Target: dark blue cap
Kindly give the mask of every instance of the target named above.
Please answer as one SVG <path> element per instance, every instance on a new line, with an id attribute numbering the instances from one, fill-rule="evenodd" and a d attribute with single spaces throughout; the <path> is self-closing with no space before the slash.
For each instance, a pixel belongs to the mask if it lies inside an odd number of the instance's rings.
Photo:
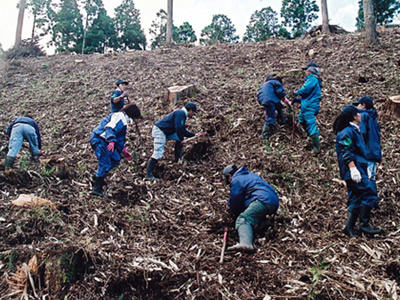
<path id="1" fill-rule="evenodd" d="M 373 101 L 370 97 L 366 96 L 362 97 L 358 100 L 351 103 L 354 105 L 363 104 L 365 104 L 366 108 L 369 109 L 373 108 Z"/>
<path id="2" fill-rule="evenodd" d="M 121 84 L 129 84 L 129 82 L 122 79 L 118 79 L 115 84 L 117 86 L 119 86 Z"/>
<path id="3" fill-rule="evenodd" d="M 345 116 L 352 117 L 356 115 L 358 115 L 356 114 L 360 112 L 359 111 L 356 107 L 352 105 L 347 105 L 349 106 L 346 106 L 342 109 L 341 114 Z"/>
<path id="4" fill-rule="evenodd" d="M 311 67 L 318 68 L 320 67 L 314 62 L 312 61 L 308 63 L 307 62 L 306 66 L 302 67 L 303 70 L 306 70 Z"/>
<path id="5" fill-rule="evenodd" d="M 191 110 L 196 113 L 198 113 L 197 107 L 195 103 L 191 102 L 190 102 L 186 104 L 185 107 L 187 110 Z"/>

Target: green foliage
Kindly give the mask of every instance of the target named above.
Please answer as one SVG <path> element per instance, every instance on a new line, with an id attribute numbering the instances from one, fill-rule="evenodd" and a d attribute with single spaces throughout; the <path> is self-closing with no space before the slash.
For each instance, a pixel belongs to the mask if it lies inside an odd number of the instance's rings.
<path id="1" fill-rule="evenodd" d="M 33 42 L 29 39 L 25 40 L 22 40 L 20 46 L 16 48 L 11 49 L 5 53 L 7 59 L 11 59 L 21 57 L 32 57 L 45 56 L 45 54 L 42 49 L 38 44 L 38 40 L 34 40 Z"/>
<path id="2" fill-rule="evenodd" d="M 236 30 L 232 22 L 227 16 L 222 14 L 217 14 L 219 15 L 214 15 L 212 19 L 212 23 L 204 28 L 201 33 L 200 43 L 204 45 L 209 45 L 215 43 L 215 42 L 230 43 L 238 41 L 239 36 L 235 35 Z"/>
<path id="3" fill-rule="evenodd" d="M 322 254 L 318 255 L 314 255 L 314 257 L 318 257 L 318 258 L 316 266 L 313 266 L 311 270 L 312 276 L 312 289 L 311 289 L 309 294 L 312 299 L 314 299 L 320 294 L 320 290 L 317 287 L 318 284 L 322 276 L 330 266 L 330 263 L 325 261 L 323 256 Z"/>
<path id="4" fill-rule="evenodd" d="M 182 25 L 177 28 L 176 29 L 173 33 L 173 40 L 177 42 L 178 43 L 192 43 L 197 41 L 197 38 L 191 24 L 185 21 Z"/>
<path id="5" fill-rule="evenodd" d="M 373 5 L 376 16 L 376 25 L 382 25 L 389 24 L 393 22 L 394 17 L 400 13 L 400 0 L 372 0 Z M 359 0 L 358 5 L 359 3 L 359 8 L 356 26 L 357 26 L 357 29 L 362 29 L 364 26 L 364 22 L 363 1 Z"/>
<path id="6" fill-rule="evenodd" d="M 146 38 L 140 24 L 140 14 L 139 10 L 135 8 L 133 0 L 123 0 L 121 4 L 115 10 L 115 23 L 117 31 L 119 48 L 124 50 L 129 49 L 145 50 L 146 44 Z"/>
<path id="7" fill-rule="evenodd" d="M 278 23 L 277 13 L 270 7 L 267 7 L 260 10 L 260 11 L 256 10 L 251 16 L 249 25 L 247 25 L 245 33 L 243 39 L 244 42 L 255 42 L 264 41 L 272 37 L 277 35 L 279 26 Z"/>
<path id="8" fill-rule="evenodd" d="M 79 10 L 78 5 L 76 0 L 61 0 L 60 6 L 61 8 L 57 13 L 52 9 L 48 11 L 48 15 L 50 20 L 51 20 L 49 25 L 51 29 L 52 33 L 52 44 L 56 45 L 56 50 L 59 52 L 69 51 L 72 52 L 79 53 L 82 47 L 83 33 L 82 17 Z M 54 7 L 58 7 L 55 4 Z"/>
<path id="9" fill-rule="evenodd" d="M 281 15 L 283 19 L 283 25 L 291 28 L 292 37 L 295 38 L 307 32 L 307 30 L 311 27 L 311 23 L 318 18 L 317 14 L 316 14 L 319 10 L 315 0 L 282 0 Z"/>
<path id="10" fill-rule="evenodd" d="M 33 16 L 32 39 L 36 38 L 35 37 L 35 30 L 38 29 L 42 29 L 48 21 L 48 19 L 46 13 L 46 9 L 49 4 L 50 4 L 51 0 L 28 0 L 26 3 L 26 8 L 30 11 Z"/>

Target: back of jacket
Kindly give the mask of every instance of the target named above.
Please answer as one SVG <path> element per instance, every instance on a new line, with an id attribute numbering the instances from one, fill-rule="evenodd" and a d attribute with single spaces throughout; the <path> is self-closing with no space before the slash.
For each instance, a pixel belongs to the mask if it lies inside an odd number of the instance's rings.
<path id="1" fill-rule="evenodd" d="M 268 77 L 266 82 L 262 84 L 258 91 L 257 97 L 258 101 L 261 105 L 265 105 L 269 102 L 278 103 L 286 96 L 283 86 L 280 82 L 272 77 Z"/>
<path id="2" fill-rule="evenodd" d="M 10 136 L 11 136 L 12 128 L 15 124 L 20 123 L 28 124 L 34 127 L 37 136 L 38 142 L 38 147 L 40 150 L 42 145 L 41 142 L 41 138 L 40 131 L 38 125 L 32 118 L 28 117 L 20 117 L 16 119 L 8 126 L 7 131 L 7 135 Z"/>
<path id="3" fill-rule="evenodd" d="M 156 122 L 155 123 L 156 126 L 163 131 L 166 136 L 176 133 L 181 141 L 186 137 L 191 137 L 195 135 L 195 134 L 187 130 L 185 126 L 187 117 L 185 112 L 183 109 L 179 109 L 170 113 L 160 120 Z"/>
<path id="4" fill-rule="evenodd" d="M 362 119 L 362 121 L 360 125 L 360 129 L 365 141 L 367 156 L 368 160 L 377 162 L 381 162 L 382 158 L 382 155 L 380 139 L 380 129 L 379 125 L 377 121 L 377 111 L 374 109 L 368 109 L 366 110 L 360 110 Z"/>
<path id="5" fill-rule="evenodd" d="M 342 180 L 347 180 L 351 178 L 349 169 L 348 164 L 353 161 L 358 169 L 362 165 L 366 166 L 368 162 L 367 158 L 366 147 L 360 130 L 356 126 L 350 125 L 341 130 L 337 135 L 336 140 L 336 149 L 340 173 Z"/>
<path id="6" fill-rule="evenodd" d="M 316 75 L 311 74 L 306 77 L 304 85 L 298 90 L 296 92 L 297 95 L 301 96 L 302 100 L 301 101 L 301 111 L 314 111 L 318 112 L 320 108 L 321 93 L 321 89 L 322 85 L 321 81 Z"/>
<path id="7" fill-rule="evenodd" d="M 249 172 L 245 166 L 236 171 L 232 178 L 230 185 L 230 198 L 228 204 L 231 211 L 234 215 L 238 215 L 246 209 L 249 205 L 253 201 L 257 200 L 265 204 L 279 206 L 279 200 L 278 196 L 273 187 L 264 180 L 259 176 L 253 173 Z"/>

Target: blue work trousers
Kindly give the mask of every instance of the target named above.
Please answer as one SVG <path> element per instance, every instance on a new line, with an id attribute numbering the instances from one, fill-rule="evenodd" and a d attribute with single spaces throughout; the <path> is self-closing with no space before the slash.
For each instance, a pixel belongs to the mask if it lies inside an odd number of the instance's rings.
<path id="1" fill-rule="evenodd" d="M 316 115 L 317 115 L 319 111 L 307 110 L 305 111 L 300 111 L 299 115 L 298 116 L 298 121 L 303 127 L 306 131 L 309 136 L 316 134 L 320 135 L 319 134 L 316 121 Z"/>
<path id="2" fill-rule="evenodd" d="M 7 156 L 16 157 L 22 146 L 24 139 L 29 142 L 30 151 L 33 156 L 40 156 L 40 150 L 38 146 L 38 138 L 34 127 L 28 124 L 22 123 L 16 123 L 13 127 L 11 133 L 9 144 L 9 150 Z"/>
<path id="3" fill-rule="evenodd" d="M 121 158 L 117 150 L 114 150 L 114 152 L 107 151 L 107 147 L 108 143 L 104 140 L 99 138 L 98 139 L 94 139 L 90 141 L 92 148 L 94 151 L 96 155 L 98 162 L 98 168 L 96 174 L 97 177 L 105 177 L 107 173 L 108 172 L 116 166 L 118 166 Z"/>
<path id="4" fill-rule="evenodd" d="M 269 101 L 265 106 L 264 104 L 265 114 L 265 124 L 269 126 L 273 126 L 275 125 L 276 117 L 276 111 L 278 114 L 278 118 L 279 120 L 283 120 L 284 119 L 283 106 L 281 103 L 275 103 L 271 101 Z"/>

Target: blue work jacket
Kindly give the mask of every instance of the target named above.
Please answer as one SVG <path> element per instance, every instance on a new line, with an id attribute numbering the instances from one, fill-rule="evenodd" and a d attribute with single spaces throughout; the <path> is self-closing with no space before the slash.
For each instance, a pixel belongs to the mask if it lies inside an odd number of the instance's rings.
<path id="1" fill-rule="evenodd" d="M 360 110 L 362 123 L 361 121 L 360 125 L 360 129 L 363 136 L 366 147 L 367 156 L 368 160 L 376 162 L 381 162 L 382 158 L 382 155 L 380 139 L 380 127 L 377 121 L 377 117 L 378 115 L 376 109 L 368 109 L 366 110 Z"/>
<path id="2" fill-rule="evenodd" d="M 236 171 L 232 177 L 230 185 L 230 197 L 228 204 L 230 210 L 234 215 L 238 215 L 246 209 L 250 204 L 252 202 L 257 200 L 265 204 L 272 205 L 279 207 L 279 199 L 277 194 L 273 187 L 264 180 L 259 176 L 253 173 L 248 171 L 247 167 L 242 167 Z"/>
<path id="3" fill-rule="evenodd" d="M 156 126 L 167 136 L 176 133 L 181 142 L 185 137 L 190 137 L 195 136 L 195 133 L 188 131 L 185 127 L 187 116 L 187 112 L 185 108 L 179 109 L 170 113 L 160 120 L 155 123 L 155 127 Z"/>
<path id="4" fill-rule="evenodd" d="M 123 93 L 121 90 L 117 89 L 112 93 L 111 99 L 110 97 L 111 107 L 111 112 L 119 112 L 123 107 L 125 102 L 125 98 L 124 97 L 120 99 L 121 100 L 117 103 L 114 103 L 114 99 L 117 97 L 119 97 Z"/>
<path id="5" fill-rule="evenodd" d="M 286 95 L 283 85 L 277 80 L 272 77 L 268 77 L 266 82 L 262 84 L 258 91 L 257 97 L 258 101 L 261 105 L 265 105 L 269 102 L 278 103 L 282 100 L 283 100 Z"/>
<path id="6" fill-rule="evenodd" d="M 321 93 L 322 83 L 320 79 L 313 74 L 309 74 L 305 79 L 305 83 L 300 89 L 295 92 L 295 94 L 301 96 L 301 111 L 304 112 L 306 111 L 319 112 L 320 108 Z"/>

